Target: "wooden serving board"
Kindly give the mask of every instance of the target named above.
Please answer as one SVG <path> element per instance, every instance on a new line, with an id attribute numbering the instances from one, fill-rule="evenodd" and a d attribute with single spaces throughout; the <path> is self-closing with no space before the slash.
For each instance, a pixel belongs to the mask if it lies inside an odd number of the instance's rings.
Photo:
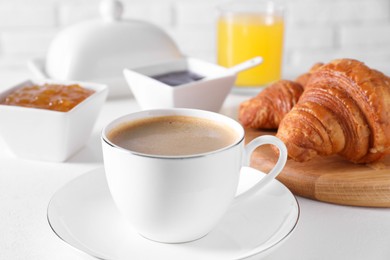
<path id="1" fill-rule="evenodd" d="M 321 201 L 344 205 L 375 207 L 390 207 L 390 155 L 377 163 L 369 165 L 360 165 L 349 162 L 338 156 L 320 157 L 304 163 L 299 163 L 289 159 L 286 165 L 282 172 L 277 178 L 295 194 L 304 197 L 316 200 Z M 252 167 L 256 168 L 264 172 L 268 172 L 272 168 L 276 161 L 276 156 L 270 146 L 264 146 L 257 149 L 252 156 L 251 161 Z M 259 135 L 270 134 L 274 136 L 275 132 L 268 132 L 246 129 L 246 143 Z"/>

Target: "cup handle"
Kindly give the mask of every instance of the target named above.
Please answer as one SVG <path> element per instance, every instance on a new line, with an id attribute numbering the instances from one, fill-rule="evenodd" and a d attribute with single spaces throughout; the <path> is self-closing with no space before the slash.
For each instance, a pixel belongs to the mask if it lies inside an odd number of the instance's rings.
<path id="1" fill-rule="evenodd" d="M 258 147 L 267 144 L 275 145 L 279 150 L 279 156 L 278 160 L 274 166 L 267 175 L 263 177 L 260 181 L 251 188 L 243 193 L 242 193 L 234 198 L 233 205 L 255 194 L 270 182 L 277 177 L 277 175 L 281 172 L 285 165 L 287 161 L 287 149 L 284 143 L 278 138 L 274 136 L 268 135 L 264 135 L 254 139 L 249 143 L 245 146 L 244 161 L 243 166 L 249 166 L 252 153 Z"/>

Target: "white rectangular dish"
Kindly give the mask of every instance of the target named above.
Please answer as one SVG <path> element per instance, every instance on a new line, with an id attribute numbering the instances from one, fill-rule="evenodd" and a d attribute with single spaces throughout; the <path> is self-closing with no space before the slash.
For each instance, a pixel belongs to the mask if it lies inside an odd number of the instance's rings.
<path id="1" fill-rule="evenodd" d="M 48 80 L 28 80 L 11 87 L 0 93 L 0 101 L 17 89 L 25 86 L 40 85 L 46 83 L 67 85 L 70 84 L 78 84 L 83 87 L 96 91 L 68 112 L 62 112 L 35 108 L 6 105 L 0 104 L 0 135 L 11 151 L 18 157 L 28 159 L 58 162 L 63 162 L 76 152 L 83 147 L 88 140 L 98 115 L 106 99 L 108 93 L 108 89 L 106 85 L 92 83 Z"/>

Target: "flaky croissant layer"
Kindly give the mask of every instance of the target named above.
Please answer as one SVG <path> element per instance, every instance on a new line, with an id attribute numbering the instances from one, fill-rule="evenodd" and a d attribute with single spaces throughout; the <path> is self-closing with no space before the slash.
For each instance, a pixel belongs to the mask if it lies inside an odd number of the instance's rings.
<path id="1" fill-rule="evenodd" d="M 278 129 L 280 122 L 283 118 L 292 108 L 296 104 L 304 90 L 304 89 L 312 74 L 321 67 L 324 63 L 315 63 L 309 71 L 297 77 L 295 81 L 285 80 L 280 80 L 272 84 L 259 93 L 258 95 L 240 104 L 239 111 L 239 120 L 243 126 L 251 128 L 272 129 Z"/>
<path id="2" fill-rule="evenodd" d="M 278 129 L 277 136 L 286 143 L 290 157 L 297 161 L 307 161 L 318 155 L 324 156 L 338 154 L 355 163 L 367 163 L 377 161 L 390 152 L 390 79 L 381 72 L 371 69 L 361 62 L 350 59 L 339 59 L 322 66 L 312 74 L 306 85 L 305 89 L 298 102 L 292 109 L 281 121 Z"/>
<path id="3" fill-rule="evenodd" d="M 243 126 L 253 128 L 273 129 L 277 129 L 281 120 L 292 108 L 297 102 L 303 91 L 303 87 L 298 83 L 286 80 L 280 80 L 265 89 L 255 97 L 242 103 L 239 109 L 239 120 Z"/>

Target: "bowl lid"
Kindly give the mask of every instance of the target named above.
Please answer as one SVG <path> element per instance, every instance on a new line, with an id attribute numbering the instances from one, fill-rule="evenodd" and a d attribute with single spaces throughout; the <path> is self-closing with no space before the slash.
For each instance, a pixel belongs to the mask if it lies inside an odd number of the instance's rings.
<path id="1" fill-rule="evenodd" d="M 59 32 L 50 45 L 47 53 L 45 69 L 47 74 L 51 78 L 63 80 L 95 80 L 122 77 L 122 72 L 123 68 L 133 68 L 157 63 L 170 61 L 182 58 L 183 56 L 172 39 L 161 29 L 156 26 L 146 22 L 134 20 L 122 20 L 123 6 L 119 0 L 103 0 L 100 5 L 101 18 L 96 20 L 91 20 L 70 26 Z"/>

